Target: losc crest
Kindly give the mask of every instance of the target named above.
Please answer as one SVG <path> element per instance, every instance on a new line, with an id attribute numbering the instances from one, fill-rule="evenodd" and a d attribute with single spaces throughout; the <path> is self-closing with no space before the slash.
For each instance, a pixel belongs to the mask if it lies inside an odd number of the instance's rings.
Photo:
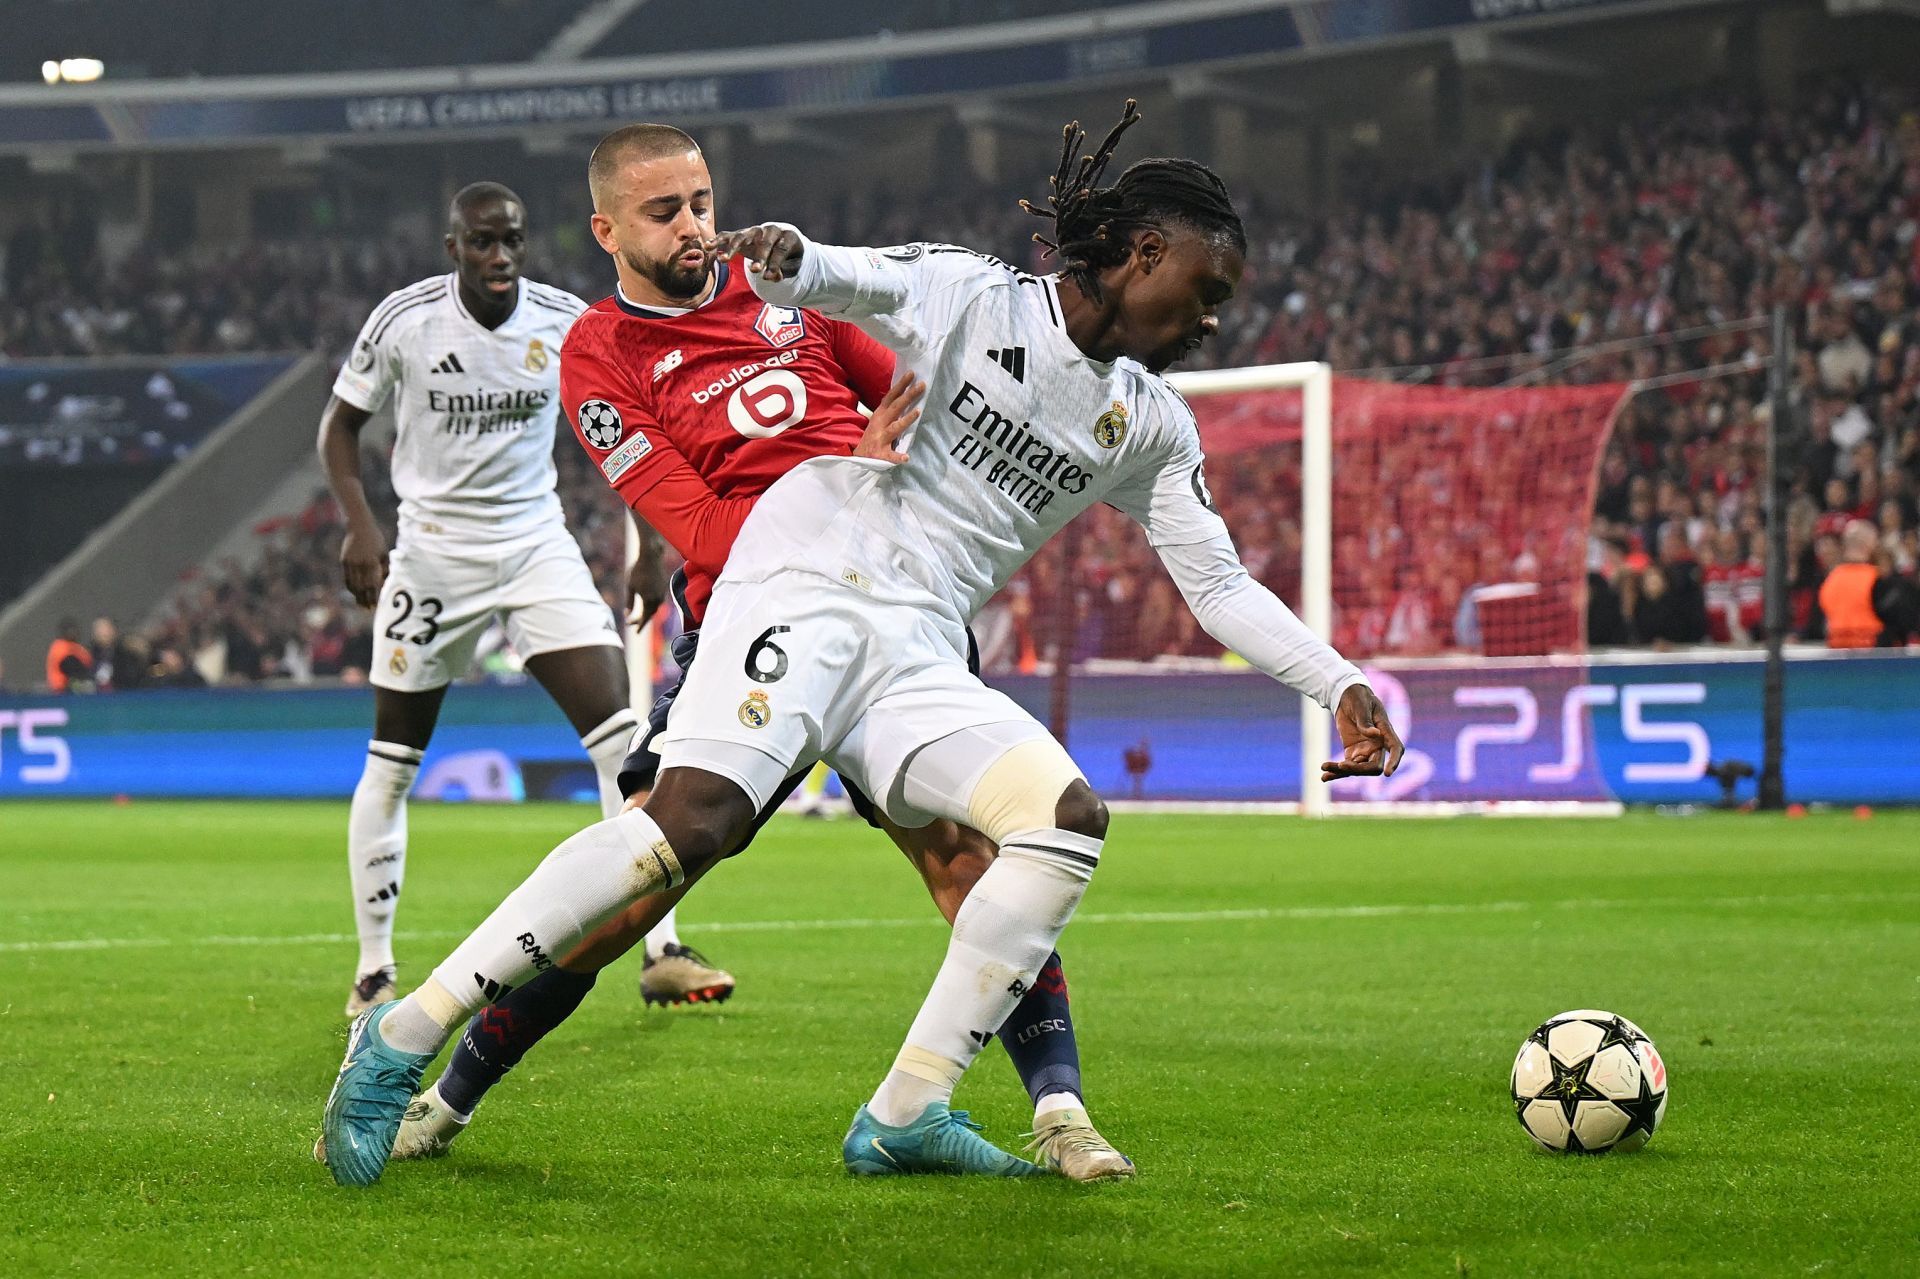
<path id="1" fill-rule="evenodd" d="M 800 340 L 805 334 L 804 320 L 798 308 L 766 303 L 762 308 L 754 324 L 755 331 L 774 348 L 787 347 Z"/>

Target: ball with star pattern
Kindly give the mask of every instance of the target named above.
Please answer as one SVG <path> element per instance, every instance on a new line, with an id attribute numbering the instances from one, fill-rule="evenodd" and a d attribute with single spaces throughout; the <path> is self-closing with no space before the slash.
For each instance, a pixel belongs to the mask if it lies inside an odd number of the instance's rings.
<path id="1" fill-rule="evenodd" d="M 1668 1095 L 1667 1067 L 1649 1037 L 1634 1023 L 1611 1012 L 1583 1009 L 1562 1013 L 1541 1024 L 1522 1044 L 1511 1071 L 1511 1093 L 1519 1123 L 1539 1146 L 1555 1152 L 1586 1153 L 1638 1149 L 1648 1142 L 1664 1117 Z"/>

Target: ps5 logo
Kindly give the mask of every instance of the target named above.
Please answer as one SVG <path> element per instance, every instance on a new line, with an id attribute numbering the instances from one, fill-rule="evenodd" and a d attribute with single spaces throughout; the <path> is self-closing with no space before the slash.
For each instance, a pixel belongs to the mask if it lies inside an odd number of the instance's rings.
<path id="1" fill-rule="evenodd" d="M 1645 714 L 1648 707 L 1702 704 L 1706 699 L 1706 684 L 1690 682 L 1613 685 L 1579 684 L 1566 689 L 1560 709 L 1560 755 L 1556 761 L 1528 765 L 1527 780 L 1539 784 L 1564 784 L 1576 780 L 1587 765 L 1587 723 L 1591 707 L 1620 705 L 1621 733 L 1629 743 L 1684 746 L 1686 759 L 1674 762 L 1631 762 L 1624 765 L 1623 778 L 1628 783 L 1686 783 L 1702 779 L 1712 751 L 1708 735 L 1702 724 L 1688 721 L 1649 721 Z M 1458 781 L 1471 782 L 1479 775 L 1482 750 L 1532 743 L 1540 727 L 1540 707 L 1534 690 L 1523 686 L 1469 686 L 1454 690 L 1453 705 L 1463 708 L 1506 708 L 1512 717 L 1505 723 L 1474 723 L 1462 727 L 1455 738 L 1455 774 Z"/>
<path id="2" fill-rule="evenodd" d="M 60 707 L 39 709 L 0 710 L 0 749 L 3 749 L 5 730 L 12 727 L 17 732 L 19 748 L 24 756 L 43 759 L 47 762 L 31 764 L 21 763 L 18 776 L 23 783 L 38 785 L 56 785 L 67 780 L 73 770 L 70 747 L 63 738 L 43 733 L 43 729 L 64 727 L 69 722 L 68 712 Z M 4 757 L 0 755 L 0 765 L 4 765 Z"/>

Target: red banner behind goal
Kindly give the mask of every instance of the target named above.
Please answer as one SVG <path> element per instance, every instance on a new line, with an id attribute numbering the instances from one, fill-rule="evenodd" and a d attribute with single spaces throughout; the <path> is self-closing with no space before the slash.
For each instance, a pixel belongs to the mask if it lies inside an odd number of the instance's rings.
<path id="1" fill-rule="evenodd" d="M 1626 388 L 1621 385 L 1488 389 L 1412 386 L 1336 378 L 1332 395 L 1332 597 L 1335 643 L 1352 658 L 1462 651 L 1504 656 L 1575 652 L 1583 649 L 1587 544 L 1599 462 Z M 1135 525 L 1117 512 L 1102 506 L 1088 512 L 999 596 L 977 626 L 988 671 L 1032 671 L 1067 645 L 1074 664 L 1218 657 L 1222 651 L 1196 624 Z M 1194 396 L 1211 489 L 1252 573 L 1298 610 L 1301 602 L 1301 396 L 1289 389 Z"/>

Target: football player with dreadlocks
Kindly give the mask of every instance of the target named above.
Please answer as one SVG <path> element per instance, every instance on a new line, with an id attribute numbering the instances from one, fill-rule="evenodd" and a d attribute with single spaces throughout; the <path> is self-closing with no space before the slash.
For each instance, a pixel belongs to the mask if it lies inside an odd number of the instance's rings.
<path id="1" fill-rule="evenodd" d="M 1207 494 L 1196 421 L 1160 373 L 1211 335 L 1244 267 L 1245 234 L 1223 182 L 1202 164 L 1170 158 L 1136 162 L 1110 188 L 1099 185 L 1120 136 L 1139 118 L 1130 101 L 1121 121 L 1089 156 L 1077 124 L 1068 127 L 1048 207 L 1061 274 L 1035 277 L 961 247 L 919 244 L 876 250 L 819 245 L 788 225 L 769 224 L 717 237 L 713 252 L 746 257 L 754 290 L 769 302 L 843 317 L 867 331 L 928 387 L 923 417 L 889 458 L 819 457 L 799 464 L 767 490 L 741 529 L 704 619 L 701 653 L 659 742 L 660 775 L 648 803 L 569 838 L 408 999 L 372 1010 L 357 1025 L 325 1116 L 328 1157 L 342 1181 L 377 1178 L 413 1084 L 441 1045 L 484 1001 L 486 984 L 517 984 L 635 897 L 694 880 L 743 844 L 764 801 L 796 769 L 823 757 L 909 830 L 942 817 L 979 829 L 1001 849 L 958 911 L 943 965 L 889 1072 L 844 1137 L 843 1162 L 855 1174 L 965 1172 L 1024 1177 L 1039 1169 L 991 1144 L 949 1101 L 961 1076 L 1035 980 L 1100 861 L 1109 814 L 1071 759 L 1033 718 L 967 670 L 965 624 L 1072 517 L 1102 500 L 1138 519 L 1205 629 L 1256 667 L 1334 711 L 1344 753 L 1322 765 L 1326 778 L 1393 772 L 1404 749 L 1364 678 L 1248 574 Z"/>

